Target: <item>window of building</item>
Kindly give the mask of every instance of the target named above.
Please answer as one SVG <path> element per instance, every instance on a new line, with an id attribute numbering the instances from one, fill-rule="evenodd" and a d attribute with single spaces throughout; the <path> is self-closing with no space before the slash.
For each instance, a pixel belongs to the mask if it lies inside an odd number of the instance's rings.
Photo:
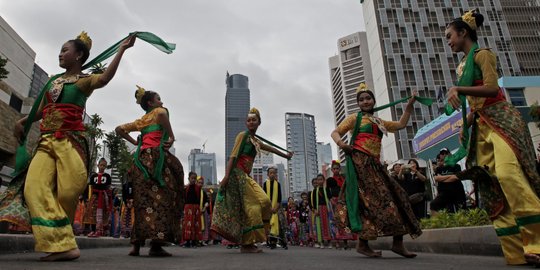
<path id="1" fill-rule="evenodd" d="M 22 106 L 22 99 L 21 99 L 15 95 L 12 94 L 10 100 L 10 106 L 16 110 L 16 111 L 21 112 Z"/>
<path id="2" fill-rule="evenodd" d="M 524 94 L 524 88 L 506 88 L 507 92 L 510 98 L 511 103 L 515 106 L 519 106 L 517 107 L 523 106 L 527 106 L 527 103 Z"/>

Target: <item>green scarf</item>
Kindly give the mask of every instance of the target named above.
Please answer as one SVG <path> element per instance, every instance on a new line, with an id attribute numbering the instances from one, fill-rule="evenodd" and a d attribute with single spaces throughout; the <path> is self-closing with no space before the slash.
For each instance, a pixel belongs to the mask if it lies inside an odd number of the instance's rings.
<path id="1" fill-rule="evenodd" d="M 362 229 L 362 224 L 360 216 L 358 187 L 357 176 L 353 160 L 351 155 L 346 155 L 346 179 L 345 190 L 349 221 L 353 232 L 360 232 Z M 350 142 L 352 146 L 359 132 L 362 118 L 363 115 L 361 111 L 358 113 L 355 125 Z M 407 101 L 412 97 L 407 97 L 396 101 L 373 109 L 374 112 L 391 107 L 403 102 Z M 427 106 L 431 106 L 434 99 L 422 97 L 415 97 L 416 101 Z"/>
<path id="2" fill-rule="evenodd" d="M 467 156 L 468 152 L 469 138 L 469 132 L 468 128 L 467 117 L 466 96 L 459 93 L 463 123 L 462 127 L 463 129 L 463 137 L 458 151 L 453 154 L 446 157 L 445 160 L 445 165 L 452 166 L 456 164 L 460 160 Z M 457 84 L 459 86 L 472 86 L 474 79 L 474 71 L 475 67 L 474 56 L 476 51 L 479 47 L 477 43 L 474 43 L 469 52 L 466 59 L 465 65 L 463 68 L 463 72 Z M 451 115 L 455 110 L 450 104 L 446 104 L 445 109 L 445 115 Z"/>
<path id="3" fill-rule="evenodd" d="M 33 105 L 26 121 L 22 138 L 21 137 L 21 142 L 16 151 L 16 160 L 15 169 L 11 176 L 17 176 L 28 167 L 31 158 L 26 150 L 27 136 L 36 116 L 37 111 L 42 101 L 45 94 L 54 80 L 62 75 L 63 73 L 52 76 L 53 77 L 45 84 Z M 176 45 L 171 43 L 167 43 L 153 33 L 147 32 L 133 32 L 110 47 L 86 64 L 82 66 L 82 70 L 85 70 L 95 65 L 104 61 L 117 53 L 122 42 L 134 34 L 138 38 L 149 43 L 161 51 L 170 54 L 175 49 Z"/>

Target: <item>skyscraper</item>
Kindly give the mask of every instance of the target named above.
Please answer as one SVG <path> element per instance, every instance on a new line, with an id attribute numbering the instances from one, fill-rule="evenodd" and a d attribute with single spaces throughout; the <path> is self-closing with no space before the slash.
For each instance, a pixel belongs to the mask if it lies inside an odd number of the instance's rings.
<path id="1" fill-rule="evenodd" d="M 330 143 L 317 142 L 317 154 L 318 172 L 323 173 L 324 169 L 322 168 L 324 164 L 328 165 L 331 164 L 332 160 L 332 149 Z"/>
<path id="2" fill-rule="evenodd" d="M 512 76 L 536 73 L 540 70 L 539 26 L 540 3 L 536 1 L 515 0 L 509 1 L 500 0 L 484 1 L 437 1 L 425 0 L 403 1 L 362 0 L 364 17 L 370 55 L 371 69 L 375 75 L 373 87 L 379 106 L 411 95 L 411 90 L 416 89 L 420 96 L 437 98 L 440 102 L 430 107 L 415 105 L 414 113 L 406 128 L 384 139 L 382 152 L 384 159 L 392 161 L 413 156 L 412 139 L 419 128 L 439 115 L 447 89 L 455 84 L 457 80 L 455 73 L 456 67 L 462 55 L 453 54 L 444 37 L 444 33 L 447 23 L 463 14 L 464 10 L 478 8 L 485 17 L 484 26 L 479 29 L 479 46 L 493 48 L 498 57 L 498 67 L 500 75 Z M 378 113 L 381 118 L 387 120 L 399 120 L 405 110 L 405 103 L 395 107 L 383 110 Z"/>
<path id="3" fill-rule="evenodd" d="M 204 184 L 210 183 L 213 184 L 218 184 L 217 178 L 216 155 L 215 153 L 206 153 L 199 149 L 192 149 L 188 157 L 189 166 L 189 170 L 195 172 L 198 176 L 202 176 L 204 179 Z"/>
<path id="4" fill-rule="evenodd" d="M 363 82 L 370 87 L 374 84 L 373 83 L 366 32 L 357 32 L 339 39 L 337 43 L 338 50 L 338 54 L 329 58 L 329 64 L 335 125 L 339 125 L 348 115 L 359 112 L 359 107 L 356 100 L 356 90 L 359 84 Z M 345 142 L 349 142 L 350 138 L 350 134 L 346 134 L 341 138 Z M 344 160 L 344 153 L 338 148 L 339 159 Z"/>
<path id="5" fill-rule="evenodd" d="M 240 74 L 229 75 L 227 71 L 226 80 L 225 115 L 225 133 L 226 139 L 225 144 L 226 152 L 225 160 L 229 160 L 228 159 L 234 146 L 236 136 L 242 131 L 246 130 L 245 121 L 250 108 L 250 93 L 248 81 L 248 77 Z"/>
<path id="6" fill-rule="evenodd" d="M 287 145 L 287 150 L 294 152 L 294 156 L 288 161 L 288 171 L 290 195 L 298 199 L 301 193 L 311 189 L 311 180 L 318 174 L 317 157 L 316 135 L 315 120 L 313 115 L 302 113 L 285 113 Z"/>

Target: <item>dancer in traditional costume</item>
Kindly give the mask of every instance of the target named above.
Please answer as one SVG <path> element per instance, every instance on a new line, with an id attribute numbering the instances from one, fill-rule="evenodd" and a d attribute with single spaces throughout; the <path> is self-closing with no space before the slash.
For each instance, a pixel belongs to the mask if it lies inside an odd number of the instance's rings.
<path id="1" fill-rule="evenodd" d="M 314 231 L 313 233 L 315 241 L 318 245 L 315 247 L 324 248 L 332 248 L 330 243 L 333 238 L 333 235 L 331 229 L 331 221 L 333 218 L 332 208 L 330 202 L 331 194 L 329 189 L 324 187 L 325 180 L 323 175 L 319 174 L 316 179 L 316 185 L 315 189 L 311 192 L 310 203 L 311 209 L 313 210 L 314 222 Z"/>
<path id="2" fill-rule="evenodd" d="M 182 225 L 183 233 L 184 247 L 188 248 L 193 247 L 197 247 L 202 239 L 203 224 L 202 213 L 203 207 L 208 204 L 208 199 L 201 185 L 197 184 L 197 174 L 191 171 L 188 175 L 189 183 L 185 190 L 185 202 L 183 212 L 184 212 L 183 219 L 183 227 Z"/>
<path id="3" fill-rule="evenodd" d="M 161 247 L 168 242 L 175 242 L 180 220 L 180 214 L 183 208 L 183 179 L 184 175 L 182 165 L 178 159 L 168 151 L 174 142 L 175 137 L 170 124 L 168 110 L 164 108 L 159 94 L 152 91 L 147 91 L 139 86 L 135 94 L 137 102 L 146 113 L 143 117 L 131 123 L 121 125 L 116 128 L 117 134 L 133 144 L 138 146 L 134 156 L 134 163 L 128 173 L 128 179 L 132 182 L 135 212 L 135 222 L 131 238 L 133 248 L 130 252 L 129 256 L 139 256 L 139 250 L 146 240 L 151 238 L 149 256 L 172 256 Z M 128 134 L 134 131 L 140 131 L 143 137 L 137 140 Z"/>
<path id="4" fill-rule="evenodd" d="M 272 215 L 270 219 L 269 243 L 270 249 L 276 249 L 277 241 L 280 237 L 280 228 L 278 212 L 281 206 L 282 195 L 281 192 L 281 186 L 277 178 L 277 169 L 273 167 L 269 167 L 267 170 L 267 174 L 268 178 L 263 184 L 264 190 L 271 202 L 271 209 Z"/>
<path id="5" fill-rule="evenodd" d="M 211 222 L 211 211 L 212 207 L 211 200 L 207 192 L 204 187 L 204 176 L 198 176 L 196 183 L 201 189 L 201 195 L 199 199 L 199 205 L 201 213 L 201 220 L 202 242 L 199 243 L 200 246 L 208 245 L 211 239 L 211 234 L 210 230 Z"/>
<path id="6" fill-rule="evenodd" d="M 107 161 L 103 158 L 101 158 L 98 163 L 98 173 L 93 173 L 89 179 L 89 189 L 90 197 L 86 209 L 83 222 L 86 225 L 90 225 L 91 229 L 87 236 L 90 237 L 97 237 L 106 236 L 105 229 L 109 228 L 111 209 L 112 211 L 112 191 L 110 188 L 112 181 L 111 176 L 105 172 L 107 165 Z"/>
<path id="7" fill-rule="evenodd" d="M 392 251 L 407 258 L 415 257 L 417 255 L 407 251 L 403 244 L 403 235 L 409 234 L 414 238 L 421 234 L 420 226 L 412 210 L 406 193 L 401 187 L 388 173 L 380 161 L 381 143 L 383 135 L 387 132 L 395 132 L 405 127 L 413 110 L 413 105 L 417 97 L 415 96 L 396 101 L 397 103 L 409 100 L 400 122 L 384 121 L 372 114 L 381 107 L 375 109 L 375 95 L 362 84 L 358 87 L 357 100 L 361 112 L 349 116 L 330 134 L 339 147 L 347 153 L 347 160 L 346 197 L 348 213 L 352 230 L 359 233 L 357 252 L 370 257 L 380 257 L 382 253 L 373 251 L 368 244 L 368 240 L 374 240 L 380 236 L 393 236 L 393 242 Z M 348 131 L 352 131 L 351 143 L 347 144 L 341 139 Z"/>
<path id="8" fill-rule="evenodd" d="M 463 147 L 457 151 L 465 155 L 451 156 L 446 158 L 445 163 L 450 164 L 467 155 L 468 128 L 472 125 L 472 131 L 467 159 L 467 169 L 474 165 L 487 166 L 490 174 L 496 176 L 496 180 L 487 184 L 488 188 L 483 190 L 481 182 L 479 187 L 480 196 L 491 217 L 502 247 L 507 263 L 512 265 L 530 263 L 540 266 L 540 178 L 535 167 L 535 153 L 528 127 L 515 107 L 506 101 L 504 92 L 497 84 L 497 55 L 487 48 L 479 48 L 477 42 L 477 28 L 482 25 L 484 17 L 473 9 L 448 24 L 445 33 L 446 40 L 453 52 L 465 54 L 457 68 L 458 84 L 450 88 L 447 94 L 449 104 L 455 109 L 461 108 L 466 126 L 462 130 L 462 139 Z M 465 117 L 466 108 L 465 98 L 469 101 L 470 113 Z"/>
<path id="9" fill-rule="evenodd" d="M 299 233 L 298 237 L 300 246 L 308 246 L 310 243 L 310 220 L 311 212 L 308 198 L 308 193 L 304 192 L 301 195 L 301 201 L 299 205 Z"/>
<path id="10" fill-rule="evenodd" d="M 80 252 L 75 241 L 71 224 L 74 217 L 79 195 L 85 190 L 87 182 L 87 144 L 84 135 L 83 113 L 85 109 L 86 101 L 94 90 L 105 86 L 114 76 L 124 52 L 135 43 L 135 35 L 121 42 L 117 55 L 103 74 L 89 75 L 82 73 L 84 63 L 88 58 L 92 43 L 87 34 L 84 32 L 75 39 L 70 40 L 63 44 L 59 56 L 60 67 L 66 70 L 64 74 L 53 76 L 45 86 L 45 92 L 38 97 L 36 104 L 29 115 L 17 121 L 14 132 L 16 137 L 24 142 L 29 125 L 34 121 L 42 119 L 40 127 L 41 136 L 37 150 L 29 166 L 24 191 L 24 198 L 30 212 L 32 228 L 35 239 L 35 251 L 50 253 L 41 259 L 45 261 L 72 260 L 80 257 Z M 24 159 L 20 154 L 24 152 L 24 147 L 22 152 L 18 152 L 16 169 L 24 167 L 26 162 L 19 162 L 19 158 Z"/>
<path id="11" fill-rule="evenodd" d="M 260 150 L 271 152 L 288 159 L 292 158 L 292 152 L 280 152 L 275 145 L 255 134 L 261 122 L 260 112 L 254 108 L 249 111 L 246 121 L 247 130 L 238 134 L 229 160 L 227 164 L 225 175 L 220 184 L 220 190 L 214 207 L 212 230 L 231 241 L 242 245 L 241 252 L 246 253 L 258 253 L 263 251 L 254 244 L 267 241 L 264 225 L 268 226 L 272 213 L 270 200 L 263 190 L 249 175 L 255 157 Z"/>

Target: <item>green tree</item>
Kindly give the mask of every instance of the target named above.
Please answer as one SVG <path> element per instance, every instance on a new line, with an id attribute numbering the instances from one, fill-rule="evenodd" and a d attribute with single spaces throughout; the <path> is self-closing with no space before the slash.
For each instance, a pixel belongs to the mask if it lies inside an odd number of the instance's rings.
<path id="1" fill-rule="evenodd" d="M 106 67 L 107 63 L 103 64 L 102 63 L 98 63 L 94 65 L 89 70 L 91 74 L 100 74 L 104 73 L 104 71 L 108 68 Z"/>
<path id="2" fill-rule="evenodd" d="M 7 76 L 9 73 L 10 72 L 6 70 L 5 67 L 9 59 L 0 57 L 0 80 L 1 82 L 3 78 L 4 79 L 8 77 Z"/>
<path id="3" fill-rule="evenodd" d="M 89 172 L 95 171 L 95 167 L 97 162 L 97 155 L 99 150 L 101 150 L 101 145 L 97 144 L 97 141 L 103 138 L 104 133 L 103 129 L 99 128 L 100 125 L 104 123 L 101 117 L 97 114 L 90 115 L 90 123 L 85 125 L 87 138 L 89 143 L 90 161 L 91 167 L 89 168 Z"/>
<path id="4" fill-rule="evenodd" d="M 118 174 L 119 178 L 123 180 L 129 169 L 133 162 L 133 158 L 127 147 L 126 143 L 123 138 L 116 134 L 117 133 L 113 131 L 105 134 L 105 142 L 108 146 L 110 157 L 110 161 L 109 163 L 114 175 L 115 171 Z"/>

